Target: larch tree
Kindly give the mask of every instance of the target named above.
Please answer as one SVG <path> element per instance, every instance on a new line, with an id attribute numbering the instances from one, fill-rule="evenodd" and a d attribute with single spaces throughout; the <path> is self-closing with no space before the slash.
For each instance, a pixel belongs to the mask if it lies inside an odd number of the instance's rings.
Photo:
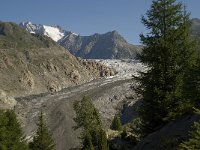
<path id="1" fill-rule="evenodd" d="M 44 117 L 42 111 L 41 113 L 38 120 L 36 135 L 33 137 L 33 141 L 29 143 L 29 146 L 30 150 L 55 150 L 55 144 L 51 136 L 51 134 L 50 134 L 46 125 L 44 122 Z"/>
<path id="2" fill-rule="evenodd" d="M 5 150 L 27 150 L 28 148 L 27 144 L 24 138 L 24 136 L 22 130 L 20 126 L 20 124 L 17 119 L 15 112 L 12 110 L 0 110 L 0 149 Z"/>
<path id="3" fill-rule="evenodd" d="M 190 27 L 189 14 L 185 10 L 182 3 L 175 0 L 153 0 L 150 9 L 146 12 L 146 17 L 142 16 L 142 23 L 146 26 L 149 31 L 146 35 L 141 34 L 141 41 L 144 46 L 143 51 L 139 57 L 142 63 L 146 64 L 149 68 L 148 72 L 143 72 L 138 79 L 140 84 L 139 89 L 140 87 L 139 93 L 143 96 L 143 100 L 142 104 L 140 108 L 140 114 L 145 132 L 148 133 L 154 131 L 157 127 L 161 126 L 191 108 L 188 99 L 184 98 L 183 90 L 184 84 L 184 79 L 188 71 L 195 63 L 195 42 L 191 40 L 190 35 Z"/>
<path id="4" fill-rule="evenodd" d="M 73 128 L 76 129 L 82 128 L 81 136 L 80 138 L 81 138 L 83 146 L 83 150 L 86 147 L 90 147 L 91 150 L 94 146 L 95 149 L 102 150 L 102 148 L 105 144 L 105 139 L 107 142 L 107 140 L 104 135 L 104 140 L 102 137 L 102 131 L 103 129 L 101 121 L 99 112 L 98 111 L 94 106 L 90 97 L 86 96 L 85 95 L 81 101 L 76 101 L 74 104 L 74 109 L 76 113 L 76 118 L 75 116 L 74 120 L 76 124 L 77 125 Z M 92 141 L 92 143 L 89 142 Z M 91 135 L 91 139 L 90 137 Z"/>
<path id="5" fill-rule="evenodd" d="M 122 125 L 119 117 L 118 114 L 115 114 L 115 115 L 111 124 L 110 128 L 113 130 L 121 131 L 122 129 Z"/>

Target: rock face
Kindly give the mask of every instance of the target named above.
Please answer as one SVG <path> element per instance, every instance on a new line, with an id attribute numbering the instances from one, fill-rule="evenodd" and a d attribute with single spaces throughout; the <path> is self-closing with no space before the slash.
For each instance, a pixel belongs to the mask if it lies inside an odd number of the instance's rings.
<path id="1" fill-rule="evenodd" d="M 12 97 L 8 96 L 6 92 L 0 89 L 0 109 L 13 109 L 16 104 L 17 104 L 16 100 Z"/>
<path id="2" fill-rule="evenodd" d="M 79 36 L 72 34 L 71 34 L 60 40 L 58 42 L 60 45 L 68 49 L 74 55 L 78 57 L 90 59 L 121 59 L 136 58 L 137 53 L 141 53 L 141 47 L 132 45 L 127 43 L 121 35 L 116 31 L 112 31 L 104 34 L 96 34 L 89 36 Z"/>
<path id="3" fill-rule="evenodd" d="M 89 36 L 81 36 L 72 32 L 61 29 L 61 27 L 57 26 L 50 26 L 33 24 L 30 22 L 23 22 L 19 24 L 22 28 L 26 29 L 28 32 L 41 35 L 45 35 L 51 38 L 59 44 L 67 49 L 74 55 L 78 57 L 89 59 L 121 59 L 136 58 L 136 54 L 141 52 L 142 47 L 141 46 L 137 46 L 127 43 L 123 37 L 116 31 L 108 32 L 104 34 L 99 34 L 97 33 L 93 35 Z"/>
<path id="4" fill-rule="evenodd" d="M 77 58 L 72 55 L 64 48 L 60 46 L 55 42 L 51 39 L 45 36 L 32 34 L 20 28 L 17 24 L 11 23 L 0 22 L 0 89 L 7 91 L 9 95 L 14 96 L 20 96 L 33 94 L 37 94 L 47 92 L 55 92 L 67 87 L 83 83 L 91 80 L 100 77 L 102 73 L 102 70 L 85 61 L 87 65 L 83 65 L 83 60 Z M 101 66 L 106 70 L 107 69 L 105 66 Z M 106 75 L 108 76 L 112 73 L 108 73 Z"/>
<path id="5" fill-rule="evenodd" d="M 113 76 L 116 74 L 117 74 L 117 72 L 114 68 L 110 68 L 106 66 L 101 63 L 98 62 L 94 60 L 87 60 L 79 59 L 80 61 L 87 69 L 92 71 L 93 73 L 93 71 L 98 72 L 100 73 L 100 77 L 104 77 Z"/>

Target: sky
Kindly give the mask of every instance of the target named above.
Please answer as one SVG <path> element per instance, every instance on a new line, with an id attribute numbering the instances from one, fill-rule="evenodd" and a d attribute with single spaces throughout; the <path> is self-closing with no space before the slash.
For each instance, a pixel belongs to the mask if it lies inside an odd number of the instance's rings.
<path id="1" fill-rule="evenodd" d="M 139 34 L 147 32 L 145 27 L 141 24 L 141 16 L 144 15 L 149 8 L 152 0 L 0 0 L 0 21 L 9 21 L 19 23 L 23 21 L 30 21 L 36 24 L 53 25 L 57 25 L 61 26 L 65 30 L 74 32 L 81 35 L 91 35 L 95 33 L 105 33 L 109 31 L 116 30 L 130 43 L 135 44 L 140 44 Z M 191 18 L 200 18 L 200 0 L 184 0 L 187 6 L 187 10 L 191 13 Z"/>

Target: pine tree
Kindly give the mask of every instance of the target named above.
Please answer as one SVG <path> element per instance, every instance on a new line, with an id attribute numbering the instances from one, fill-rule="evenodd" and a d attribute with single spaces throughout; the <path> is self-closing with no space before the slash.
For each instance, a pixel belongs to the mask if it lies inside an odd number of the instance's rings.
<path id="1" fill-rule="evenodd" d="M 92 138 L 89 132 L 87 132 L 85 136 L 83 137 L 85 137 L 83 141 L 83 148 L 81 149 L 86 150 L 94 150 L 94 147 L 92 143 Z"/>
<path id="2" fill-rule="evenodd" d="M 27 150 L 28 148 L 25 140 L 19 123 L 17 120 L 17 118 L 15 112 L 12 110 L 0 110 L 0 149 L 5 150 Z"/>
<path id="3" fill-rule="evenodd" d="M 187 141 L 184 142 L 180 144 L 180 149 L 185 150 L 199 150 L 200 148 L 200 122 L 195 122 L 193 127 L 194 129 L 191 133 L 191 138 Z"/>
<path id="4" fill-rule="evenodd" d="M 110 127 L 113 131 L 114 130 L 121 131 L 122 129 L 121 121 L 120 120 L 118 115 L 116 113 L 114 117 L 114 118 Z"/>
<path id="5" fill-rule="evenodd" d="M 194 42 L 190 39 L 190 25 L 189 16 L 183 8 L 182 3 L 177 3 L 176 0 L 153 0 L 150 10 L 148 10 L 146 14 L 147 18 L 142 17 L 142 22 L 150 31 L 146 36 L 142 34 L 141 37 L 142 44 L 144 45 L 143 52 L 139 57 L 142 63 L 146 64 L 150 69 L 146 72 L 141 73 L 141 75 L 138 79 L 140 84 L 140 88 L 139 92 L 143 97 L 143 102 L 140 108 L 140 114 L 145 132 L 150 132 L 154 131 L 157 127 L 162 125 L 173 119 L 189 109 L 188 107 L 190 103 L 187 99 L 184 98 L 183 93 L 184 79 L 188 71 L 193 64 L 195 64 L 195 46 Z"/>
<path id="6" fill-rule="evenodd" d="M 7 150 L 6 146 L 5 146 L 2 144 L 0 144 L 0 150 Z"/>
<path id="7" fill-rule="evenodd" d="M 185 84 L 184 89 L 185 97 L 190 100 L 190 101 L 194 103 L 195 107 L 199 107 L 200 93 L 200 35 L 198 35 L 199 33 L 192 38 L 195 38 L 197 46 L 197 61 L 195 65 L 189 70 L 186 77 L 185 78 Z"/>
<path id="8" fill-rule="evenodd" d="M 34 135 L 33 140 L 34 141 L 30 142 L 29 146 L 30 150 L 55 150 L 55 145 L 53 140 L 49 132 L 47 127 L 44 122 L 43 114 L 42 111 L 39 117 L 39 123 L 37 124 L 38 128 L 35 137 Z"/>
<path id="9" fill-rule="evenodd" d="M 185 141 L 181 143 L 179 149 L 182 150 L 199 150 L 200 148 L 200 121 L 196 122 L 194 122 L 193 129 L 190 133 L 190 137 L 189 140 Z M 200 115 L 200 110 L 198 109 L 197 108 L 195 113 L 198 115 Z"/>
<path id="10" fill-rule="evenodd" d="M 99 135 L 100 133 L 99 138 L 98 143 L 99 141 L 98 145 L 98 149 L 101 150 L 109 150 L 108 141 L 107 142 L 106 132 L 102 129 L 101 128 Z"/>
<path id="11" fill-rule="evenodd" d="M 93 146 L 97 146 L 98 145 L 99 133 L 99 132 L 102 128 L 102 124 L 100 118 L 100 116 L 97 110 L 94 106 L 90 97 L 84 96 L 82 100 L 80 101 L 76 101 L 74 104 L 74 109 L 76 113 L 76 118 L 75 116 L 74 121 L 76 122 L 76 126 L 73 128 L 76 129 L 82 128 L 83 129 L 81 134 L 81 138 L 84 144 L 85 139 L 89 138 L 86 135 L 90 134 L 92 138 L 92 142 Z M 84 145 L 83 146 L 84 148 Z"/>

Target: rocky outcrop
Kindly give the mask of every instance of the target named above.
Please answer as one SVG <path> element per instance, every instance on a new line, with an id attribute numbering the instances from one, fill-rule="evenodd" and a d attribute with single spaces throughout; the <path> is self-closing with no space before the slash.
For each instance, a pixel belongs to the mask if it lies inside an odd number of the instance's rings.
<path id="1" fill-rule="evenodd" d="M 114 68 L 110 68 L 106 66 L 101 63 L 98 62 L 94 60 L 89 60 L 79 59 L 79 60 L 86 68 L 87 69 L 93 72 L 98 72 L 100 77 L 104 77 L 115 76 L 113 75 L 117 74 L 117 72 Z"/>
<path id="2" fill-rule="evenodd" d="M 32 73 L 29 71 L 24 71 L 21 75 L 20 79 L 19 80 L 20 83 L 23 84 L 24 87 L 26 88 L 33 89 L 34 87 L 34 81 Z"/>
<path id="3" fill-rule="evenodd" d="M 13 109 L 16 104 L 17 104 L 16 100 L 12 97 L 7 95 L 8 94 L 4 91 L 0 89 L 0 109 Z"/>
<path id="4" fill-rule="evenodd" d="M 62 89 L 59 84 L 59 83 L 51 81 L 50 81 L 47 86 L 48 91 L 51 92 L 57 92 L 61 90 Z"/>

